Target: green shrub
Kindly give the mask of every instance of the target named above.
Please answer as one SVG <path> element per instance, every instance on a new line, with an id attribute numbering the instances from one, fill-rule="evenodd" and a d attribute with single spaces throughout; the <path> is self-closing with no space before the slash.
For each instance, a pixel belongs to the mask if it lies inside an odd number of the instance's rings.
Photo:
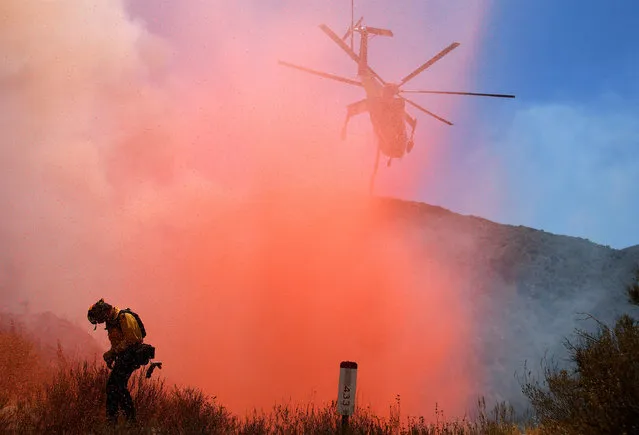
<path id="1" fill-rule="evenodd" d="M 632 281 L 627 287 L 628 302 L 634 305 L 639 305 L 639 267 L 635 272 L 634 277 Z"/>
<path id="2" fill-rule="evenodd" d="M 623 315 L 617 321 L 613 329 L 599 322 L 598 332 L 592 333 L 577 330 L 578 340 L 575 344 L 567 342 L 567 346 L 574 368 L 558 370 L 557 366 L 544 366 L 544 383 L 530 379 L 523 385 L 523 391 L 529 400 L 543 429 L 550 433 L 561 434 L 626 434 L 639 432 L 639 361 L 636 357 L 639 353 L 639 324 L 628 315 Z"/>
<path id="3" fill-rule="evenodd" d="M 566 347 L 573 365 L 572 369 L 558 369 L 557 365 L 543 365 L 543 382 L 533 379 L 529 370 L 522 390 L 531 402 L 541 433 L 566 434 L 624 434 L 639 433 L 639 358 L 639 323 L 626 313 L 618 318 L 613 328 L 598 321 L 598 329 L 593 333 L 577 330 L 577 342 L 566 341 Z M 626 288 L 629 303 L 639 306 L 639 268 L 637 268 L 631 281 Z"/>

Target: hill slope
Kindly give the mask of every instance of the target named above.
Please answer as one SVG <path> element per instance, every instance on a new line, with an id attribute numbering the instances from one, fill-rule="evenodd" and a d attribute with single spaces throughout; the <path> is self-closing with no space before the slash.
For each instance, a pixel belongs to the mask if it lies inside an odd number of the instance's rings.
<path id="1" fill-rule="evenodd" d="M 477 389 L 496 399 L 507 399 L 517 405 L 525 404 L 514 372 L 522 374 L 524 361 L 535 371 L 546 352 L 561 364 L 564 354 L 563 339 L 572 335 L 574 328 L 592 329 L 594 321 L 581 320 L 586 312 L 605 322 L 612 322 L 620 313 L 635 309 L 626 302 L 625 287 L 631 280 L 639 261 L 639 246 L 616 250 L 579 238 L 553 234 L 525 227 L 504 225 L 471 216 L 463 216 L 436 206 L 381 198 L 380 203 L 388 218 L 388 224 L 408 238 L 412 238 L 431 262 L 434 255 L 465 277 L 463 293 L 468 298 L 469 308 L 475 318 L 475 352 L 486 376 L 483 385 L 477 385 Z"/>
<path id="2" fill-rule="evenodd" d="M 94 338 L 85 331 L 72 323 L 50 312 L 31 314 L 16 314 L 5 312 L 0 312 L 0 330 L 7 330 L 14 329 L 18 332 L 30 338 L 37 347 L 42 356 L 45 360 L 56 361 L 59 344 L 64 356 L 70 360 L 92 360 L 96 358 L 100 362 L 103 350 Z"/>
<path id="3" fill-rule="evenodd" d="M 439 400 L 460 376 L 474 383 L 470 392 L 465 388 L 450 395 L 467 394 L 470 405 L 479 394 L 523 406 L 525 402 L 514 374 L 523 372 L 525 362 L 535 370 L 546 352 L 559 358 L 564 355 L 563 341 L 577 327 L 588 329 L 595 322 L 578 320 L 587 312 L 607 323 L 629 308 L 624 291 L 639 261 L 639 245 L 618 251 L 583 239 L 549 233 L 525 227 L 500 224 L 421 203 L 382 198 L 367 202 L 360 215 L 341 202 L 302 203 L 292 208 L 287 197 L 280 203 L 266 202 L 262 209 L 250 204 L 224 210 L 227 215 L 186 227 L 145 225 L 145 238 L 132 240 L 132 256 L 145 262 L 132 264 L 140 292 L 107 293 L 111 300 L 138 308 L 166 365 L 165 374 L 218 396 L 223 403 L 254 404 L 257 397 L 272 404 L 275 383 L 285 395 L 317 389 L 333 397 L 335 360 L 360 354 L 362 359 L 362 388 L 379 387 L 380 402 L 389 403 L 402 388 L 422 389 L 421 409 L 433 410 L 431 400 Z M 37 314 L 26 317 L 0 315 L 0 327 L 14 317 L 54 355 L 58 339 L 68 354 L 91 358 L 103 351 L 90 335 L 55 315 L 85 321 L 85 313 L 65 307 L 69 312 Z M 342 326 L 333 319 L 347 313 L 350 343 L 344 343 Z M 437 329 L 453 329 L 460 327 L 439 343 Z M 375 223 L 359 227 L 366 215 L 376 215 Z M 166 322 L 165 306 L 172 306 L 174 322 Z M 153 288 L 154 298 L 149 299 L 143 289 Z M 295 376 L 290 371 L 299 366 L 304 368 Z M 340 213 L 351 217 L 339 224 Z M 424 374 L 416 388 L 414 377 Z"/>

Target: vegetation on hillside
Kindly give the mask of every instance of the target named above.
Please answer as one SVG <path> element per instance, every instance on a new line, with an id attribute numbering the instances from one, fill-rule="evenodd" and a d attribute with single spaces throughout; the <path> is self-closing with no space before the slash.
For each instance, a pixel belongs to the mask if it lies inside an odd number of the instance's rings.
<path id="1" fill-rule="evenodd" d="M 359 408 L 351 419 L 348 433 L 387 434 L 625 434 L 639 433 L 639 331 L 639 322 L 627 314 L 619 317 L 613 327 L 599 322 L 597 332 L 577 331 L 578 340 L 566 343 L 572 359 L 572 367 L 560 369 L 556 366 L 546 366 L 541 381 L 528 377 L 522 386 L 534 412 L 535 428 L 523 428 L 517 425 L 513 409 L 502 403 L 488 413 L 483 399 L 478 402 L 478 417 L 473 420 L 426 422 L 425 418 L 399 419 L 399 400 L 392 406 L 389 418 L 375 415 L 367 408 Z M 55 368 L 44 362 L 29 339 L 14 330 L 0 331 L 0 420 L 0 427 L 20 433 L 112 433 L 106 422 L 104 404 L 106 399 L 105 388 L 108 371 L 102 362 L 68 362 L 60 349 Z M 146 379 L 144 370 L 139 370 L 131 377 L 130 386 L 137 407 L 138 421 L 134 427 L 123 422 L 116 428 L 117 433 L 214 433 L 237 434 L 340 433 L 340 419 L 334 403 L 323 405 L 275 405 L 271 411 L 243 416 L 236 416 L 214 399 L 193 388 L 168 387 L 161 378 Z M 639 304 L 639 270 L 635 279 L 628 287 L 628 296 L 633 304 Z"/>
<path id="2" fill-rule="evenodd" d="M 301 406 L 276 405 L 270 412 L 262 413 L 255 412 L 251 415 L 240 417 L 233 414 L 215 400 L 196 389 L 189 388 L 167 387 L 161 379 L 146 379 L 142 370 L 132 376 L 130 383 L 132 393 L 138 409 L 137 424 L 133 426 L 121 421 L 116 429 L 116 433 L 144 433 L 165 434 L 184 433 L 265 434 L 277 433 L 322 434 L 339 433 L 341 420 L 333 404 L 322 406 L 307 405 Z M 102 364 L 81 362 L 61 368 L 42 388 L 18 399 L 0 401 L 0 425 L 19 433 L 112 433 L 113 429 L 108 426 L 104 415 L 105 387 L 108 371 Z M 489 416 L 482 407 L 478 420 L 473 422 L 467 421 L 442 422 L 435 424 L 427 424 L 424 419 L 414 419 L 401 423 L 397 414 L 389 418 L 376 416 L 366 409 L 358 409 L 350 422 L 349 433 L 384 434 L 390 433 L 439 434 L 520 434 L 512 419 L 512 414 L 503 406 Z"/>
<path id="3" fill-rule="evenodd" d="M 0 395 L 0 426 L 16 433 L 121 433 L 186 434 L 190 433 L 259 434 L 328 434 L 341 432 L 341 416 L 337 415 L 335 403 L 320 405 L 276 405 L 268 412 L 258 412 L 245 416 L 234 415 L 214 399 L 193 388 L 168 387 L 161 378 L 146 379 L 144 369 L 135 372 L 129 384 L 137 409 L 137 425 L 130 426 L 123 419 L 114 430 L 108 426 L 105 416 L 106 386 L 108 370 L 102 362 L 92 361 L 68 362 L 61 354 L 55 372 L 47 371 L 44 377 L 38 378 L 40 383 L 28 382 L 30 375 L 40 373 L 38 366 L 43 366 L 35 354 L 31 354 L 29 343 L 18 334 L 0 331 L 0 353 L 4 366 L 13 367 L 13 372 L 24 381 L 3 384 Z M 479 417 L 473 421 L 442 421 L 429 425 L 423 417 L 400 422 L 399 398 L 392 408 L 390 417 L 379 417 L 366 408 L 359 408 L 350 420 L 348 433 L 377 434 L 403 433 L 418 434 L 516 434 L 521 433 L 515 424 L 513 410 L 504 405 L 498 406 L 491 413 L 487 412 L 483 400 L 479 402 Z"/>
<path id="4" fill-rule="evenodd" d="M 533 408 L 542 433 L 586 435 L 591 434 L 632 434 L 639 433 L 639 343 L 639 322 L 626 313 L 618 318 L 614 326 L 608 326 L 596 320 L 598 327 L 596 332 L 592 333 L 577 329 L 577 341 L 566 343 L 573 366 L 569 369 L 546 365 L 542 382 L 529 377 L 523 387 L 524 394 L 528 397 Z M 639 269 L 627 289 L 630 304 L 639 305 Z"/>
<path id="5" fill-rule="evenodd" d="M 8 328 L 0 330 L 0 400 L 12 400 L 32 393 L 38 389 L 40 385 L 51 377 L 54 368 L 45 362 L 38 348 L 27 335 L 11 324 Z"/>

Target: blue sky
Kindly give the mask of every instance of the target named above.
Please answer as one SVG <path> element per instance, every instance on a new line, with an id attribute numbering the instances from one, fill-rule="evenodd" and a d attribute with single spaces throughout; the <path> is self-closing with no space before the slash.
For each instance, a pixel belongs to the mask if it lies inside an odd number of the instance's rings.
<path id="1" fill-rule="evenodd" d="M 635 25 L 639 10 L 639 2 L 630 1 L 544 0 L 495 1 L 484 28 L 475 70 L 475 90 L 517 94 L 516 100 L 490 101 L 483 99 L 465 101 L 463 113 L 450 137 L 450 146 L 454 149 L 441 166 L 441 177 L 450 187 L 416 185 L 408 195 L 439 204 L 459 212 L 478 215 L 503 223 L 529 226 L 551 232 L 587 238 L 595 242 L 618 248 L 639 244 L 639 111 L 639 27 Z M 499 189 L 499 197 L 483 204 L 475 198 L 486 196 L 491 187 Z M 479 167 L 494 168 L 491 175 Z"/>
<path id="2" fill-rule="evenodd" d="M 511 61 L 507 74 L 494 75 L 508 89 L 515 89 L 519 97 L 515 112 L 499 118 L 509 119 L 509 130 L 489 132 L 498 144 L 495 149 L 511 167 L 507 174 L 509 207 L 501 210 L 502 219 L 556 232 L 583 237 L 619 248 L 639 243 L 639 226 L 636 218 L 639 213 L 639 124 L 639 29 L 636 25 L 639 3 L 630 0 L 609 2 L 565 0 L 547 1 L 500 2 L 493 20 L 502 23 L 494 33 L 489 31 L 486 39 Z"/>
<path id="3" fill-rule="evenodd" d="M 639 215 L 639 68 L 639 28 L 635 22 L 639 12 L 639 2 L 630 0 L 605 2 L 590 0 L 407 0 L 393 4 L 384 0 L 357 0 L 355 15 L 365 15 L 369 24 L 394 29 L 395 38 L 375 41 L 371 49 L 371 63 L 381 75 L 392 80 L 400 78 L 454 40 L 463 45 L 411 82 L 411 88 L 439 88 L 438 79 L 466 64 L 469 81 L 462 90 L 517 94 L 516 100 L 467 97 L 415 96 L 416 101 L 456 123 L 452 128 L 419 114 L 415 151 L 391 171 L 379 173 L 379 193 L 440 205 L 460 213 L 477 215 L 501 223 L 524 225 L 554 233 L 577 236 L 617 248 L 639 244 L 639 227 L 634 216 Z M 305 13 L 312 38 L 324 38 L 314 26 L 326 20 L 340 34 L 350 20 L 350 2 L 343 0 L 309 0 L 303 3 L 274 0 L 246 0 L 247 17 L 265 17 L 258 25 L 266 30 L 271 15 Z M 343 89 L 338 101 L 327 95 L 326 108 L 335 108 L 337 131 L 343 119 L 344 105 L 360 98 L 359 90 L 316 80 L 317 89 Z M 464 31 L 464 12 L 486 8 L 477 40 Z M 334 66 L 308 65 L 350 77 L 354 72 L 350 60 L 336 48 Z M 147 16 L 171 15 L 159 6 L 171 3 L 167 0 L 137 7 Z M 461 105 L 454 110 L 438 110 L 441 98 L 460 98 Z M 433 150 L 440 155 L 437 166 L 424 170 L 423 162 Z M 343 22 L 334 22 L 334 16 L 344 10 Z M 406 181 L 398 181 L 400 173 L 410 174 Z M 168 32 L 156 22 L 154 31 Z M 288 60 L 303 64 L 298 55 Z M 438 143 L 431 143 L 431 135 L 437 135 Z"/>

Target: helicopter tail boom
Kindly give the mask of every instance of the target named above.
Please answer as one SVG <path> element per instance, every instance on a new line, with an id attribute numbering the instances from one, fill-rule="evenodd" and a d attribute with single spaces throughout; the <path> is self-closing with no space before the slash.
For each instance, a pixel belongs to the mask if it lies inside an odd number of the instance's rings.
<path id="1" fill-rule="evenodd" d="M 361 58 L 333 31 L 325 24 L 322 24 L 318 27 L 325 33 L 344 51 L 349 55 L 349 57 L 359 65 L 363 64 L 362 63 Z M 374 76 L 382 84 L 387 83 L 368 65 L 366 64 L 367 72 Z M 355 29 L 356 31 L 359 29 Z"/>

